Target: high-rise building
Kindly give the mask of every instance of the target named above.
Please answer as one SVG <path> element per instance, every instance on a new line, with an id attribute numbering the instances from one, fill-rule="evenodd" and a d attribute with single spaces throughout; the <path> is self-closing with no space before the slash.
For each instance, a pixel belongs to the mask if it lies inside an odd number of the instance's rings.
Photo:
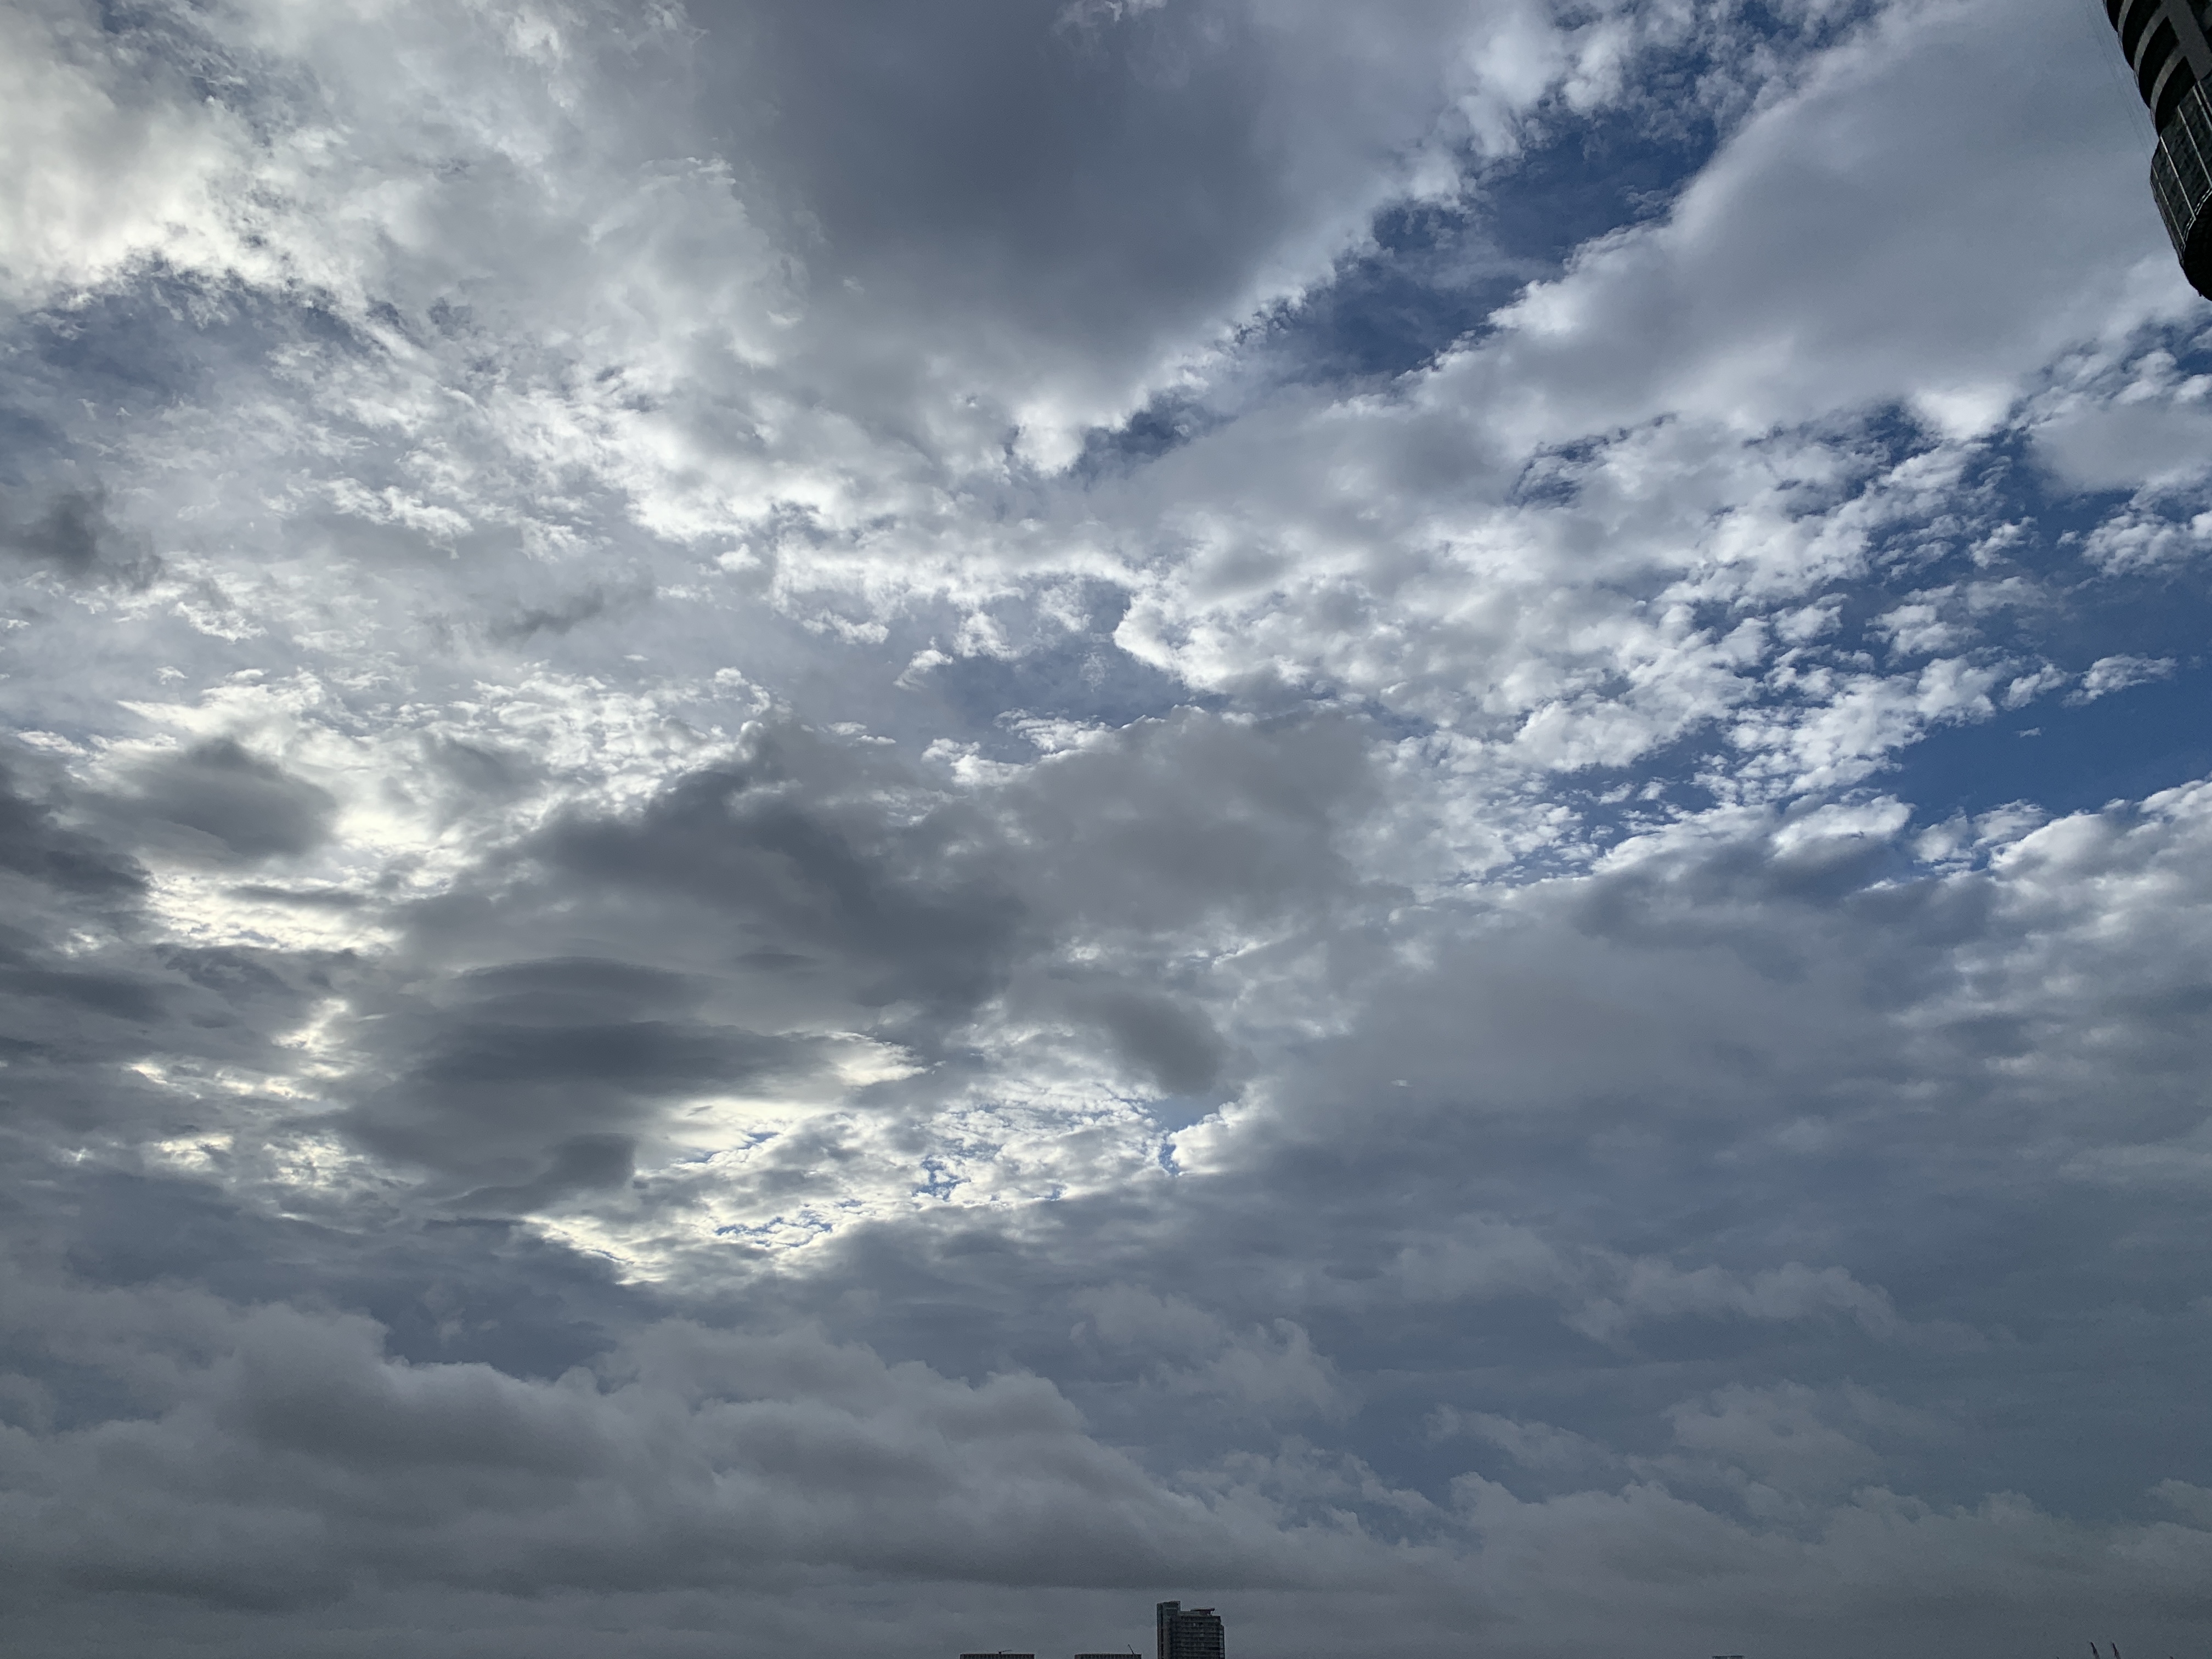
<path id="1" fill-rule="evenodd" d="M 1156 1659 L 1224 1659 L 1224 1623 L 1212 1608 L 1182 1609 L 1178 1601 L 1156 1604 L 1157 1645 Z"/>
<path id="2" fill-rule="evenodd" d="M 2200 293 L 2212 299 L 2212 39 L 2206 29 L 2212 0 L 2104 0 L 2108 15 L 2159 137 L 2150 173 L 2154 193 L 2185 276 Z"/>

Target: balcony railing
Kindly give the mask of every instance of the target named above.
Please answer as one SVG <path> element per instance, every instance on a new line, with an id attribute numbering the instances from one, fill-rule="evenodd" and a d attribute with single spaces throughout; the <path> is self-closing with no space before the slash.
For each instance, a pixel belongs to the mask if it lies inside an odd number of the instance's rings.
<path id="1" fill-rule="evenodd" d="M 2199 82 L 2186 93 L 2160 132 L 2152 166 L 2151 182 L 2168 234 L 2189 276 L 2200 286 L 2208 273 L 2189 267 L 2191 236 L 2212 196 L 2212 101 L 2208 100 L 2206 84 Z M 2212 250 L 2199 245 L 2198 260 L 2204 263 Z"/>

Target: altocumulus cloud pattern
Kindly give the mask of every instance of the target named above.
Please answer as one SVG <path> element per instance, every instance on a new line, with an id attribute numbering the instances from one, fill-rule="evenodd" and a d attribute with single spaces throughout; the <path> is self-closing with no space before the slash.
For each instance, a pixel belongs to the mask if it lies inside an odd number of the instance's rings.
<path id="1" fill-rule="evenodd" d="M 22 1656 L 915 1656 L 1149 1647 L 1155 1601 L 1219 1607 L 1239 1656 L 1516 1655 L 2201 1654 L 2212 1627 L 2209 1045 L 2212 1021 L 2212 313 L 2184 283 L 2143 179 L 2153 137 L 2097 0 L 9 0 L 0 9 L 0 1638 Z"/>

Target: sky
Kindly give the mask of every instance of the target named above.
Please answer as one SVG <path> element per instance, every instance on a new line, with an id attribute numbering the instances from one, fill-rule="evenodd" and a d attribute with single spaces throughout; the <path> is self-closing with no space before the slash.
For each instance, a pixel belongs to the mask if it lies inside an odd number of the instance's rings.
<path id="1" fill-rule="evenodd" d="M 2094 0 L 0 0 L 0 1638 L 25 1659 L 553 1659 L 1147 1650 L 1155 1600 L 1220 1608 L 1232 1659 L 1375 1651 L 1515 1659 L 2201 1655 L 2212 1632 L 2212 311 L 2183 283 L 2146 184 L 2151 134 Z"/>

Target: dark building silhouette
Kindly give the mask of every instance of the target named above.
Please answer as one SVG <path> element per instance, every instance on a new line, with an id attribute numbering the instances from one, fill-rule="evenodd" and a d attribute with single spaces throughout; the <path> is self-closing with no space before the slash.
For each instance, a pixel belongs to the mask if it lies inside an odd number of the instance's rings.
<path id="1" fill-rule="evenodd" d="M 1179 1601 L 1157 1603 L 1156 1614 L 1158 1644 L 1156 1659 L 1225 1659 L 1223 1621 L 1212 1608 L 1182 1609 Z"/>
<path id="2" fill-rule="evenodd" d="M 2159 136 L 2151 172 L 2153 191 L 2185 276 L 2198 292 L 2212 299 L 2212 38 L 2208 38 L 2207 20 L 2212 0 L 2105 0 L 2106 8 Z"/>

